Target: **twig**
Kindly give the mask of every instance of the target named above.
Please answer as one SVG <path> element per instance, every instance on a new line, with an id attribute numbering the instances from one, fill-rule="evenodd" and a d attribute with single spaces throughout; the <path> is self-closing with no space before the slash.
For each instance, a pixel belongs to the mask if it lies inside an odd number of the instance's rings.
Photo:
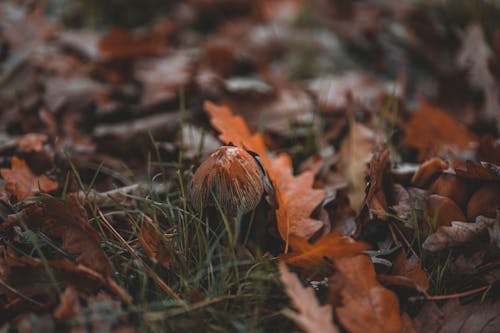
<path id="1" fill-rule="evenodd" d="M 446 300 L 459 298 L 476 294 L 486 290 L 490 288 L 492 286 L 488 285 L 487 286 L 483 286 L 478 288 L 463 292 L 446 295 L 429 295 L 422 297 L 412 297 L 408 298 L 412 301 L 425 300 Z"/>
<path id="2" fill-rule="evenodd" d="M 17 290 L 6 283 L 1 279 L 0 280 L 0 285 L 18 296 L 23 299 L 40 307 L 44 306 L 43 305 L 43 304 L 23 294 Z"/>
<path id="3" fill-rule="evenodd" d="M 154 270 L 149 267 L 135 251 L 107 220 L 101 210 L 99 208 L 98 213 L 100 218 L 101 218 L 104 225 L 113 235 L 128 251 L 135 259 L 141 262 L 143 266 L 146 271 L 155 281 L 160 287 L 163 290 L 174 299 L 177 301 L 181 301 L 180 296 L 176 293 L 158 276 Z"/>
<path id="4" fill-rule="evenodd" d="M 94 190 L 88 191 L 90 192 L 80 191 L 78 193 L 78 199 L 81 201 L 85 201 L 89 200 L 93 203 L 100 206 L 101 205 L 109 204 L 118 201 L 123 198 L 130 194 L 134 194 L 146 188 L 150 185 L 142 182 L 118 188 L 109 191 L 103 192 L 99 192 Z M 161 193 L 165 191 L 165 184 L 152 184 L 152 192 L 157 193 Z"/>

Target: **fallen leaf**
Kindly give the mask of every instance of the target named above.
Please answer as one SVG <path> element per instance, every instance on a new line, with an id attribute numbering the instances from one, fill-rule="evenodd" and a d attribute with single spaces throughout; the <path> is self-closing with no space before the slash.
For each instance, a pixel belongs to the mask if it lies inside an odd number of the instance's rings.
<path id="1" fill-rule="evenodd" d="M 74 317 L 82 311 L 81 306 L 79 302 L 78 292 L 73 286 L 69 285 L 60 296 L 60 303 L 54 311 L 54 317 L 60 320 L 63 319 L 70 319 Z"/>
<path id="2" fill-rule="evenodd" d="M 103 58 L 112 60 L 115 59 L 131 58 L 157 55 L 165 48 L 166 38 L 170 32 L 168 30 L 157 32 L 159 33 L 151 32 L 142 33 L 131 32 L 125 29 L 119 28 L 115 28 L 110 31 L 99 40 L 98 45 L 99 51 Z"/>
<path id="3" fill-rule="evenodd" d="M 66 252 L 77 256 L 75 262 L 90 268 L 108 278 L 113 278 L 113 269 L 109 260 L 100 245 L 101 239 L 100 235 L 88 222 L 87 212 L 78 200 L 77 195 L 73 194 L 68 194 L 64 200 L 54 198 L 50 198 L 29 204 L 16 214 L 9 215 L 6 222 L 0 226 L 0 230 L 5 231 L 22 222 L 27 227 L 33 229 L 38 229 L 47 236 L 55 240 L 62 239 L 61 248 Z"/>
<path id="4" fill-rule="evenodd" d="M 490 69 L 490 55 L 488 43 L 485 41 L 481 25 L 477 23 L 472 23 L 465 29 L 463 40 L 463 44 L 458 56 L 458 64 L 463 68 L 469 69 L 469 82 L 474 86 L 482 90 L 484 96 L 483 113 L 492 120 L 497 121 L 497 129 L 500 129 L 500 119 L 498 115 L 500 111 L 499 96 L 498 92 L 500 87 L 497 84 L 494 76 Z"/>
<path id="5" fill-rule="evenodd" d="M 364 333 L 368 332 L 377 333 L 398 333 L 402 331 L 402 323 L 398 299 L 395 293 L 385 288 L 377 281 L 374 267 L 369 257 L 365 255 L 356 255 L 358 256 L 339 258 L 335 259 L 335 265 L 338 271 L 335 275 L 340 275 L 338 278 L 342 281 L 343 287 L 340 291 L 341 301 L 341 305 L 335 309 L 337 315 L 341 323 L 349 332 L 358 333 Z"/>
<path id="6" fill-rule="evenodd" d="M 23 153 L 39 152 L 43 150 L 43 146 L 47 141 L 49 137 L 45 134 L 33 133 L 29 133 L 19 138 L 17 142 L 19 147 L 19 151 Z"/>
<path id="7" fill-rule="evenodd" d="M 161 238 L 163 235 L 160 230 L 158 226 L 154 224 L 150 217 L 144 216 L 144 220 L 141 226 L 137 235 L 139 241 L 142 247 L 147 255 L 155 264 L 160 263 L 164 268 L 169 269 L 170 267 L 170 261 L 171 259 L 169 255 L 168 250 L 165 245 Z"/>
<path id="8" fill-rule="evenodd" d="M 472 223 L 456 221 L 451 222 L 451 226 L 442 226 L 438 228 L 436 232 L 428 236 L 422 245 L 424 249 L 433 252 L 439 251 L 447 248 L 466 244 L 474 240 L 479 240 L 479 237 L 483 232 L 488 231 L 490 237 L 490 241 L 496 248 L 500 248 L 500 217 L 494 218 L 489 218 L 482 216 L 477 216 L 475 223 Z"/>
<path id="9" fill-rule="evenodd" d="M 50 192 L 55 190 L 59 187 L 58 183 L 50 179 L 45 175 L 38 176 L 34 175 L 24 160 L 18 158 L 14 156 L 11 162 L 11 169 L 1 169 L 0 172 L 1 176 L 6 180 L 6 189 L 13 193 L 18 201 L 31 197 L 40 192 Z"/>
<path id="10" fill-rule="evenodd" d="M 331 233 L 323 236 L 315 242 L 311 244 L 306 239 L 293 236 L 291 236 L 291 240 L 292 252 L 283 256 L 284 261 L 291 265 L 303 267 L 319 267 L 325 258 L 336 258 L 353 255 L 369 249 L 369 245 L 365 243 L 356 241 L 349 237 L 345 237 L 338 233 Z"/>
<path id="11" fill-rule="evenodd" d="M 212 126 L 220 132 L 219 139 L 225 143 L 235 145 L 251 151 L 259 155 L 268 174 L 274 186 L 275 194 L 275 201 L 278 205 L 276 213 L 279 233 L 286 244 L 285 252 L 288 247 L 291 235 L 305 238 L 309 238 L 323 227 L 323 222 L 308 217 L 324 198 L 326 192 L 312 188 L 314 176 L 311 172 L 306 172 L 294 177 L 290 157 L 286 154 L 282 154 L 276 158 L 271 159 L 266 150 L 263 138 L 258 133 L 253 135 L 242 117 L 233 115 L 230 109 L 225 106 L 218 106 L 206 100 L 204 106 L 205 110 L 209 115 Z"/>
<path id="12" fill-rule="evenodd" d="M 318 301 L 312 288 L 304 288 L 297 276 L 289 271 L 284 263 L 280 262 L 278 266 L 281 274 L 281 280 L 285 286 L 285 291 L 292 301 L 294 306 L 299 312 L 288 309 L 283 310 L 284 315 L 293 320 L 304 332 L 311 333 L 323 332 L 328 333 L 335 333 L 339 332 L 338 328 L 333 324 L 333 315 L 332 308 L 329 304 L 321 306 Z"/>
<path id="13" fill-rule="evenodd" d="M 134 70 L 134 76 L 142 83 L 142 105 L 146 107 L 150 107 L 175 100 L 178 96 L 180 90 L 184 87 L 188 86 L 191 77 L 191 73 L 193 65 L 191 58 L 186 52 L 178 52 L 167 57 L 148 59 L 142 60 L 136 63 Z"/>
<path id="14" fill-rule="evenodd" d="M 500 180 L 500 166 L 491 163 L 485 162 L 475 162 L 467 160 L 465 163 L 465 167 L 462 165 L 457 166 L 455 169 L 456 174 L 461 177 L 469 179 L 484 180 L 489 180 L 496 181 Z"/>
<path id="15" fill-rule="evenodd" d="M 411 180 L 412 184 L 417 187 L 425 188 L 429 187 L 434 180 L 445 170 L 449 167 L 449 164 L 440 158 L 438 157 L 434 157 L 421 164 L 417 171 L 413 176 Z"/>
<path id="16" fill-rule="evenodd" d="M 0 285 L 0 290 L 8 302 L 3 304 L 3 310 L 17 312 L 28 309 L 45 308 L 48 306 L 55 306 L 57 303 L 57 296 L 55 284 L 60 285 L 72 285 L 79 291 L 86 293 L 94 292 L 99 288 L 105 286 L 125 301 L 130 302 L 131 298 L 125 291 L 112 280 L 103 276 L 99 273 L 83 265 L 77 264 L 65 258 L 56 260 L 44 260 L 27 257 L 25 256 L 21 257 L 16 255 L 13 250 L 0 246 L 0 279 L 6 284 Z M 46 273 L 49 268 L 52 274 Z M 22 297 L 19 293 L 26 297 Z"/>
<path id="17" fill-rule="evenodd" d="M 371 213 L 374 213 L 378 218 L 383 220 L 387 219 L 388 206 L 386 197 L 384 192 L 384 188 L 391 187 L 386 185 L 386 178 L 385 176 L 389 167 L 389 160 L 390 154 L 388 150 L 384 150 L 383 152 L 374 154 L 370 162 L 370 183 L 365 201 Z"/>
<path id="18" fill-rule="evenodd" d="M 500 301 L 487 299 L 483 301 L 477 300 L 471 303 L 463 305 L 456 299 L 452 299 L 440 308 L 433 302 L 426 303 L 414 320 L 417 332 L 439 333 L 470 332 L 494 333 L 500 331 Z"/>
<path id="19" fill-rule="evenodd" d="M 414 256 L 407 258 L 405 251 L 401 251 L 392 262 L 392 267 L 389 275 L 378 275 L 377 278 L 381 281 L 392 285 L 403 286 L 409 288 L 413 288 L 419 291 L 425 293 L 429 287 L 429 282 L 427 274 L 423 269 L 418 259 Z"/>
<path id="20" fill-rule="evenodd" d="M 457 121 L 454 117 L 440 109 L 429 104 L 422 98 L 420 101 L 421 105 L 420 109 L 416 110 L 412 118 L 405 126 L 406 135 L 404 141 L 405 144 L 418 150 L 418 160 L 423 161 L 436 155 L 441 156 L 446 153 L 450 152 L 454 155 L 458 155 L 470 150 L 472 144 L 477 143 L 478 139 L 473 133 L 468 130 L 466 126 Z"/>
<path id="21" fill-rule="evenodd" d="M 286 154 L 282 154 L 270 161 L 271 168 L 268 172 L 275 188 L 276 201 L 278 205 L 276 212 L 276 216 L 278 221 L 278 230 L 282 238 L 286 243 L 286 252 L 292 236 L 296 236 L 308 239 L 318 232 L 323 226 L 322 222 L 309 217 L 325 196 L 325 192 L 321 190 L 317 190 L 312 188 L 314 181 L 314 173 L 306 171 L 297 176 L 293 176 L 293 170 L 290 156 Z"/>
<path id="22" fill-rule="evenodd" d="M 352 206 L 355 211 L 359 213 L 365 195 L 367 166 L 372 156 L 372 152 L 375 142 L 375 137 L 373 131 L 367 127 L 350 119 L 350 127 L 348 136 L 343 141 L 340 147 L 340 152 L 339 170 L 349 183 L 348 195 Z"/>

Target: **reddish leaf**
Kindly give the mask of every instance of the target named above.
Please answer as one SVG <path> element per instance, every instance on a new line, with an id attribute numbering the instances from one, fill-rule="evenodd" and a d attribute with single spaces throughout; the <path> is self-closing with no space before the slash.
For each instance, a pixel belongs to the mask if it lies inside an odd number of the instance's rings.
<path id="1" fill-rule="evenodd" d="M 295 274 L 289 272 L 285 264 L 282 261 L 279 265 L 279 269 L 281 274 L 281 279 L 285 286 L 285 291 L 292 301 L 293 305 L 299 311 L 296 312 L 286 308 L 283 312 L 286 316 L 293 320 L 297 325 L 307 333 L 325 332 L 326 333 L 339 333 L 338 329 L 333 323 L 332 309 L 330 305 L 320 305 L 316 297 L 312 288 L 304 288 Z"/>
<path id="2" fill-rule="evenodd" d="M 413 288 L 421 292 L 426 292 L 429 287 L 429 283 L 427 275 L 421 266 L 418 260 L 414 255 L 409 258 L 406 258 L 406 253 L 402 250 L 393 261 L 393 265 L 391 270 L 390 275 L 379 275 L 378 278 L 383 282 L 399 286 L 403 286 L 409 288 Z"/>
<path id="3" fill-rule="evenodd" d="M 27 165 L 25 161 L 14 156 L 12 159 L 11 169 L 1 169 L 0 173 L 7 183 L 6 186 L 7 190 L 13 193 L 17 200 L 22 200 L 32 196 L 40 192 L 50 192 L 56 190 L 59 186 L 57 182 L 53 181 L 44 175 L 39 176 L 35 176 Z"/>
<path id="4" fill-rule="evenodd" d="M 460 123 L 452 116 L 438 108 L 430 105 L 423 99 L 421 99 L 421 108 L 415 112 L 413 117 L 405 126 L 406 135 L 404 143 L 409 146 L 417 149 L 419 154 L 417 158 L 421 161 L 437 155 L 441 155 L 450 151 L 454 154 L 460 154 L 470 149 L 471 144 L 478 141 L 476 136 L 467 129 L 464 125 Z"/>
<path id="5" fill-rule="evenodd" d="M 288 246 L 290 234 L 308 239 L 324 225 L 319 221 L 309 218 L 310 215 L 323 199 L 325 195 L 324 191 L 311 188 L 315 177 L 311 172 L 305 172 L 295 177 L 292 169 L 290 156 L 283 154 L 272 160 L 267 154 L 263 139 L 259 134 L 253 134 L 240 116 L 234 116 L 229 108 L 224 106 L 218 106 L 208 101 L 204 104 L 206 112 L 210 115 L 212 126 L 221 132 L 219 139 L 227 144 L 233 144 L 254 152 L 260 155 L 264 166 L 274 186 L 275 192 L 275 199 L 278 205 L 276 214 L 278 222 L 278 229 L 281 236 Z"/>
<path id="6" fill-rule="evenodd" d="M 159 54 L 165 46 L 166 38 L 170 32 L 168 28 L 165 25 L 165 29 L 155 32 L 156 31 L 141 34 L 137 33 L 133 33 L 121 28 L 116 28 L 110 31 L 99 40 L 99 49 L 104 58 L 109 59 L 130 58 L 155 55 Z"/>
<path id="7" fill-rule="evenodd" d="M 45 134 L 31 133 L 25 135 L 18 139 L 18 141 L 19 151 L 23 153 L 38 152 L 42 151 L 44 145 L 48 138 L 49 137 Z"/>
<path id="8" fill-rule="evenodd" d="M 77 199 L 77 195 L 70 194 L 63 200 L 53 198 L 29 204 L 17 214 L 8 216 L 7 222 L 2 225 L 0 230 L 5 230 L 14 226 L 21 222 L 26 226 L 30 228 L 36 228 L 52 239 L 62 239 L 61 248 L 70 254 L 78 255 L 74 262 L 90 268 L 108 278 L 113 277 L 113 269 L 109 260 L 100 246 L 101 238 L 99 233 L 92 228 L 88 222 L 87 212 Z"/>
<path id="9" fill-rule="evenodd" d="M 317 267 L 323 262 L 325 257 L 331 258 L 335 257 L 335 258 L 354 255 L 363 251 L 369 249 L 369 245 L 365 243 L 355 241 L 349 237 L 344 237 L 339 233 L 332 233 L 325 235 L 313 244 L 309 243 L 306 239 L 292 236 L 291 239 L 291 243 L 293 250 L 291 253 L 285 255 L 283 258 L 288 264 L 296 266 L 307 267 Z"/>
<path id="10" fill-rule="evenodd" d="M 170 261 L 171 259 L 168 254 L 164 244 L 161 238 L 163 236 L 157 225 L 153 223 L 153 222 L 150 218 L 145 216 L 144 221 L 138 232 L 137 236 L 140 243 L 145 252 L 150 259 L 155 263 L 159 263 L 166 269 L 170 268 Z"/>
<path id="11" fill-rule="evenodd" d="M 386 213 L 388 210 L 387 200 L 384 191 L 384 179 L 389 163 L 389 157 L 390 155 L 388 150 L 384 150 L 383 152 L 374 154 L 370 163 L 370 185 L 365 200 L 368 208 L 378 216 L 378 218 L 386 220 L 387 216 Z"/>
<path id="12" fill-rule="evenodd" d="M 338 272 L 338 278 L 343 282 L 343 287 L 340 291 L 340 295 L 342 300 L 342 305 L 336 308 L 336 313 L 341 323 L 349 332 L 358 333 L 364 333 L 368 332 L 379 333 L 397 333 L 402 331 L 402 323 L 399 306 L 399 302 L 396 294 L 380 285 L 377 280 L 373 265 L 369 257 L 364 255 L 358 255 L 353 257 L 337 258 L 335 262 Z"/>
<path id="13" fill-rule="evenodd" d="M 79 302 L 78 292 L 74 287 L 70 285 L 64 291 L 60 296 L 60 303 L 58 307 L 54 311 L 54 317 L 58 319 L 70 319 L 74 317 L 82 311 L 81 306 Z"/>

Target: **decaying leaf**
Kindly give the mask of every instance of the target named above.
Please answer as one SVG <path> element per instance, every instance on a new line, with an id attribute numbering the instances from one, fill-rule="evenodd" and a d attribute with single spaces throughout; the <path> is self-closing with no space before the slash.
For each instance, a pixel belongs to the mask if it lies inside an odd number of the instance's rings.
<path id="1" fill-rule="evenodd" d="M 387 169 L 389 166 L 389 158 L 390 154 L 388 150 L 385 150 L 380 153 L 376 152 L 371 159 L 370 164 L 370 183 L 367 195 L 365 200 L 366 204 L 372 213 L 373 213 L 379 218 L 385 220 L 387 217 L 386 213 L 388 210 L 387 200 L 384 192 L 385 184 L 384 182 Z"/>
<path id="2" fill-rule="evenodd" d="M 420 100 L 421 106 L 414 114 L 411 120 L 405 126 L 406 137 L 403 143 L 418 150 L 418 160 L 423 161 L 436 155 L 441 156 L 446 153 L 450 152 L 454 155 L 459 155 L 471 149 L 471 145 L 478 141 L 475 135 L 468 130 L 464 125 L 460 123 L 452 116 L 438 108 L 430 105 L 423 99 Z"/>
<path id="3" fill-rule="evenodd" d="M 81 306 L 79 302 L 79 298 L 77 290 L 73 286 L 69 285 L 60 296 L 60 303 L 54 311 L 54 317 L 58 319 L 70 319 L 74 317 L 82 311 Z"/>
<path id="4" fill-rule="evenodd" d="M 144 221 L 139 230 L 137 236 L 140 243 L 145 252 L 151 261 L 152 260 L 155 264 L 160 263 L 164 268 L 169 269 L 171 259 L 165 246 L 161 238 L 163 235 L 160 230 L 158 226 L 148 217 L 144 215 Z"/>
<path id="5" fill-rule="evenodd" d="M 316 297 L 312 288 L 304 288 L 297 276 L 289 271 L 284 263 L 280 261 L 279 268 L 281 275 L 281 280 L 285 286 L 285 291 L 292 301 L 294 306 L 299 312 L 288 309 L 283 310 L 284 314 L 295 322 L 304 332 L 311 333 L 323 332 L 328 333 L 335 333 L 339 332 L 338 328 L 333 324 L 333 313 L 330 305 L 320 305 Z"/>
<path id="6" fill-rule="evenodd" d="M 339 169 L 341 173 L 349 182 L 349 190 L 348 195 L 352 206 L 355 211 L 359 212 L 365 195 L 367 166 L 372 156 L 372 152 L 375 142 L 375 136 L 372 130 L 361 124 L 351 119 L 349 133 L 342 143 L 340 149 L 340 154 Z"/>
<path id="7" fill-rule="evenodd" d="M 323 236 L 318 240 L 311 244 L 306 239 L 293 236 L 291 238 L 291 242 L 293 251 L 287 254 L 283 257 L 284 261 L 291 265 L 305 267 L 319 267 L 325 258 L 335 258 L 354 255 L 363 251 L 369 249 L 369 245 L 365 243 L 354 241 L 352 238 L 343 236 L 339 233 L 330 233 Z"/>
<path id="8" fill-rule="evenodd" d="M 364 255 L 356 255 L 358 256 L 339 258 L 335 259 L 335 264 L 338 270 L 337 277 L 342 282 L 342 288 L 340 291 L 341 300 L 341 305 L 335 309 L 337 315 L 341 323 L 349 332 L 358 333 L 364 333 L 368 332 L 379 333 L 396 333 L 402 331 L 402 323 L 399 306 L 399 301 L 395 293 L 385 288 L 377 282 L 375 271 L 372 263 L 369 257 Z"/>
<path id="9" fill-rule="evenodd" d="M 77 256 L 75 262 L 90 268 L 108 278 L 113 278 L 113 269 L 109 260 L 100 246 L 101 238 L 100 234 L 95 230 L 91 226 L 88 222 L 87 212 L 78 200 L 77 194 L 68 194 L 64 200 L 52 198 L 29 204 L 17 214 L 9 215 L 6 223 L 2 224 L 0 230 L 4 231 L 11 228 L 16 225 L 23 225 L 31 229 L 38 229 L 47 236 L 55 240 L 62 239 L 61 248 L 68 253 Z"/>
<path id="10" fill-rule="evenodd" d="M 58 183 L 50 179 L 45 175 L 38 176 L 34 175 L 24 160 L 18 158 L 14 156 L 12 159 L 11 169 L 1 169 L 0 173 L 7 183 L 6 188 L 13 193 L 17 200 L 23 200 L 41 192 L 50 192 L 55 190 L 59 187 Z"/>
<path id="11" fill-rule="evenodd" d="M 378 279 L 383 282 L 393 285 L 402 286 L 409 288 L 413 288 L 421 292 L 426 292 L 429 287 L 429 282 L 427 274 L 423 269 L 418 259 L 414 256 L 407 258 L 406 252 L 401 251 L 392 262 L 392 265 L 390 275 L 378 275 Z"/>
<path id="12" fill-rule="evenodd" d="M 469 332 L 495 333 L 500 331 L 500 301 L 490 300 L 483 301 L 477 300 L 471 303 L 462 305 L 458 299 L 452 299 L 440 308 L 433 302 L 426 303 L 415 319 L 415 325 L 418 332 L 440 333 Z"/>
<path id="13" fill-rule="evenodd" d="M 275 193 L 278 206 L 276 213 L 278 224 L 278 230 L 283 240 L 288 244 L 292 244 L 291 235 L 308 239 L 315 234 L 323 227 L 323 223 L 309 217 L 314 210 L 325 197 L 325 192 L 321 190 L 317 190 L 312 188 L 314 180 L 314 173 L 306 171 L 297 176 L 293 176 L 293 172 L 290 155 L 282 154 L 271 161 L 271 170 L 269 173 L 275 187 Z"/>
<path id="14" fill-rule="evenodd" d="M 438 228 L 436 232 L 428 236 L 423 244 L 423 248 L 429 251 L 436 252 L 451 247 L 462 245 L 477 239 L 481 234 L 487 230 L 490 237 L 490 241 L 495 248 L 500 248 L 500 215 L 495 218 L 489 218 L 482 216 L 477 216 L 475 223 L 471 223 L 456 221 L 451 222 L 451 226 L 442 226 Z"/>

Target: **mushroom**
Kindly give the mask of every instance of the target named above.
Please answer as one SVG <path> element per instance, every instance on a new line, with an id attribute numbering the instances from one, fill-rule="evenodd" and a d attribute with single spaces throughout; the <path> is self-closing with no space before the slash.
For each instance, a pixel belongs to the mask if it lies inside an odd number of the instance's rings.
<path id="1" fill-rule="evenodd" d="M 257 206 L 261 199 L 264 191 L 264 179 L 265 173 L 263 168 L 256 159 L 248 152 L 242 148 L 231 146 L 221 146 L 206 159 L 198 168 L 192 178 L 190 195 L 191 203 L 194 209 L 201 213 L 208 207 L 216 207 L 220 206 L 227 215 L 232 217 L 236 216 L 240 213 L 245 214 L 251 211 Z"/>

